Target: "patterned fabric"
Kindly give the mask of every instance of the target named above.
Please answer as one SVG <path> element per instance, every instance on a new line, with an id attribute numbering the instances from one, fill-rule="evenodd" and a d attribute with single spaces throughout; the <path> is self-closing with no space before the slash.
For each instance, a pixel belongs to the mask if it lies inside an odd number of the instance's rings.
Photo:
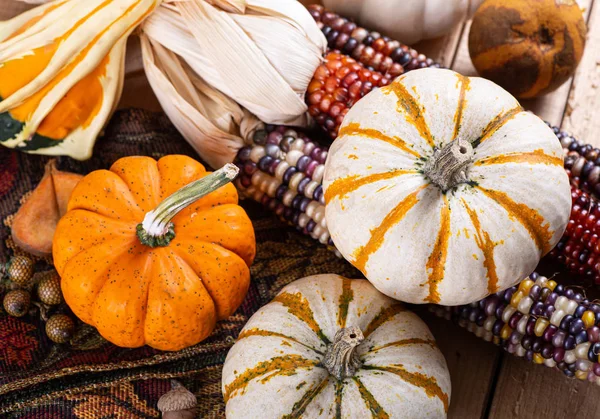
<path id="1" fill-rule="evenodd" d="M 160 416 L 155 404 L 160 396 L 170 389 L 169 378 L 176 378 L 198 396 L 199 405 L 198 418 L 224 418 L 224 404 L 220 389 L 221 368 L 227 353 L 244 324 L 257 309 L 271 300 L 284 285 L 301 277 L 322 273 L 336 273 L 356 278 L 361 274 L 322 246 L 292 229 L 284 226 L 254 203 L 245 201 L 243 205 L 253 220 L 258 242 L 257 258 L 252 268 L 252 282 L 246 300 L 234 316 L 220 323 L 212 335 L 202 343 L 178 352 L 163 352 L 146 347 L 135 349 L 119 348 L 107 342 L 91 327 L 80 324 L 72 345 L 56 345 L 45 336 L 43 321 L 36 315 L 16 319 L 0 310 L 0 418 L 143 418 Z M 57 161 L 60 169 L 81 173 L 108 167 L 118 158 L 129 155 L 147 155 L 155 158 L 174 153 L 195 156 L 192 150 L 163 115 L 137 110 L 119 111 L 113 118 L 104 136 L 97 144 L 93 158 L 85 163 L 61 157 Z M 21 202 L 40 181 L 48 158 L 27 155 L 0 147 L 0 220 L 0 262 L 5 263 L 11 255 L 19 252 L 10 238 L 10 223 Z M 37 261 L 42 267 L 47 261 Z"/>

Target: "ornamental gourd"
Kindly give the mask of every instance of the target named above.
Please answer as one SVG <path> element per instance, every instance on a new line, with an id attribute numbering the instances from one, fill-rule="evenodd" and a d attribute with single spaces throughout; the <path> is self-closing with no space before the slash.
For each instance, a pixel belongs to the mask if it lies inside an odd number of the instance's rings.
<path id="1" fill-rule="evenodd" d="M 68 211 L 58 224 L 53 243 L 54 266 L 61 277 L 61 285 L 66 303 L 81 320 L 96 327 L 102 336 L 118 346 L 137 347 L 145 344 L 161 350 L 177 350 L 198 343 L 212 332 L 216 321 L 230 316 L 243 301 L 249 285 L 249 267 L 255 255 L 255 239 L 252 225 L 244 210 L 238 206 L 238 195 L 233 185 L 227 183 L 237 174 L 237 168 L 230 164 L 210 175 L 200 163 L 186 156 L 170 155 L 157 160 L 146 157 L 127 157 L 116 161 L 109 170 L 98 170 L 85 176 L 74 190 L 69 202 Z"/>
<path id="2" fill-rule="evenodd" d="M 455 26 L 473 14 L 483 0 L 390 0 L 386 1 L 374 0 L 322 0 L 325 7 L 347 18 L 356 19 L 358 23 L 365 27 L 382 32 L 382 34 L 407 44 L 411 44 L 423 39 L 435 38 L 446 34 Z"/>
<path id="3" fill-rule="evenodd" d="M 563 168 L 563 150 L 551 129 L 536 116 L 523 110 L 515 98 L 500 87 L 485 79 L 465 77 L 450 70 L 424 69 L 416 70 L 398 78 L 389 86 L 370 93 L 353 107 L 344 120 L 339 136 L 330 149 L 324 177 L 327 224 L 336 247 L 350 261 L 383 293 L 394 298 L 413 303 L 466 304 L 511 286 L 531 273 L 542 256 L 551 250 L 561 238 L 569 219 L 571 203 L 569 180 Z"/>
<path id="4" fill-rule="evenodd" d="M 32 154 L 63 155 L 82 160 L 90 157 L 97 137 L 119 102 L 124 80 L 125 50 L 128 36 L 136 27 L 162 1 L 158 0 L 56 0 L 39 6 L 0 24 L 0 144 Z"/>
<path id="5" fill-rule="evenodd" d="M 251 317 L 228 354 L 223 368 L 222 389 L 226 403 L 226 415 L 229 419 L 244 418 L 369 418 L 445 418 L 449 407 L 451 383 L 445 360 L 426 325 L 402 304 L 381 294 L 368 281 L 347 279 L 336 275 L 317 275 L 298 280 L 287 286 L 269 303 Z"/>

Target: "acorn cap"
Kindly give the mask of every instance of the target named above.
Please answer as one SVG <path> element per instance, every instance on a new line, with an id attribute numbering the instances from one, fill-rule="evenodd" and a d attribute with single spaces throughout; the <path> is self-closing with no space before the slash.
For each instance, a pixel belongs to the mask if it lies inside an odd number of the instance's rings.
<path id="1" fill-rule="evenodd" d="M 171 379 L 172 390 L 164 394 L 159 400 L 157 404 L 158 409 L 163 413 L 196 408 L 197 406 L 197 399 L 195 395 L 189 391 L 177 381 Z"/>

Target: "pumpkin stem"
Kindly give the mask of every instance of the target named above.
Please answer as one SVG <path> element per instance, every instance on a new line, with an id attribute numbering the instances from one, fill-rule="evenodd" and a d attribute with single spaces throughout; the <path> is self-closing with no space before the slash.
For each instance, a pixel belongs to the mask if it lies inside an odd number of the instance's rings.
<path id="1" fill-rule="evenodd" d="M 329 372 L 329 373 L 340 381 L 348 377 L 352 377 L 361 366 L 362 364 L 355 349 L 364 339 L 362 331 L 357 326 L 351 326 L 339 330 L 335 335 L 333 343 L 329 345 L 323 360 L 323 364 Z"/>
<path id="2" fill-rule="evenodd" d="M 440 149 L 435 150 L 433 155 L 425 164 L 423 168 L 423 173 L 444 192 L 460 184 L 468 181 L 467 174 L 468 165 L 472 160 L 474 154 L 474 150 L 471 144 L 466 140 L 457 138 Z"/>
<path id="3" fill-rule="evenodd" d="M 137 225 L 137 235 L 142 244 L 153 247 L 167 246 L 175 236 L 174 224 L 171 221 L 178 213 L 192 203 L 205 196 L 213 192 L 232 181 L 236 177 L 239 172 L 239 168 L 235 164 L 228 163 L 220 169 L 206 176 L 183 187 L 162 201 L 155 210 L 148 212 L 145 216 L 143 222 Z"/>

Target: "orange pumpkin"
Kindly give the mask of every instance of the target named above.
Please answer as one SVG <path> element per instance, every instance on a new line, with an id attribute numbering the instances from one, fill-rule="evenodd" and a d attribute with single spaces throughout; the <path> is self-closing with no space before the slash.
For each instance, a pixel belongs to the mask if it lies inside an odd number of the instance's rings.
<path id="1" fill-rule="evenodd" d="M 252 224 L 244 210 L 239 206 L 236 189 L 229 183 L 237 173 L 237 167 L 230 164 L 210 175 L 200 163 L 188 157 L 175 155 L 163 157 L 158 161 L 145 157 L 127 157 L 119 160 L 108 170 L 95 171 L 83 178 L 73 192 L 66 215 L 58 223 L 53 244 L 54 263 L 60 276 L 65 301 L 81 320 L 96 327 L 102 336 L 120 347 L 138 347 L 145 344 L 161 350 L 178 350 L 198 343 L 211 333 L 217 320 L 230 316 L 242 302 L 248 289 L 250 276 L 249 268 L 255 255 L 255 238 Z"/>

